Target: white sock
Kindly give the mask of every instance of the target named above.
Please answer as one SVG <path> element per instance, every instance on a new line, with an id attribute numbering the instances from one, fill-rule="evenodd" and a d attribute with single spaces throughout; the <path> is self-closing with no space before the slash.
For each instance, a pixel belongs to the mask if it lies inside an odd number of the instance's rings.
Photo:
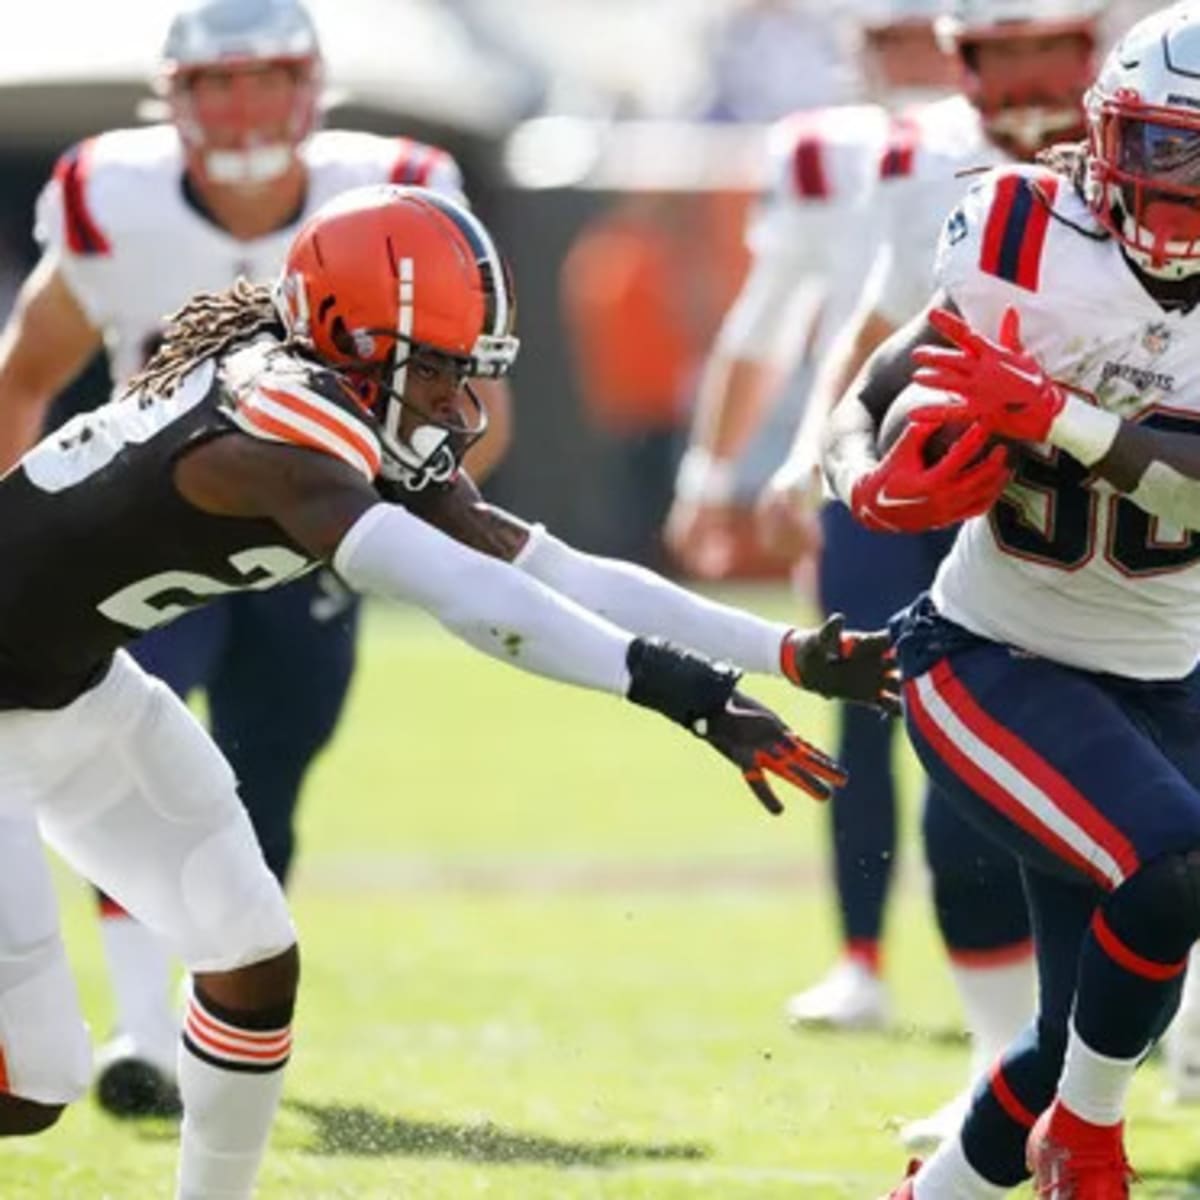
<path id="1" fill-rule="evenodd" d="M 1193 1036 L 1200 1034 L 1200 942 L 1190 952 L 1189 963 L 1179 1010 L 1173 1022 L 1173 1028 L 1177 1031 L 1184 1030 Z"/>
<path id="2" fill-rule="evenodd" d="M 976 1171 L 967 1159 L 959 1136 L 942 1143 L 930 1159 L 926 1161 L 917 1174 L 914 1185 L 914 1200 L 998 1200 L 1009 1192 L 1010 1188 L 991 1183 Z"/>
<path id="3" fill-rule="evenodd" d="M 269 1030 L 244 1029 L 212 1013 L 193 995 L 186 1012 L 179 1054 L 179 1085 L 184 1108 L 177 1200 L 250 1200 L 282 1092 L 284 1070 L 291 1048 L 291 1026 Z"/>
<path id="4" fill-rule="evenodd" d="M 157 935 L 126 913 L 107 908 L 101 912 L 101 937 L 114 995 L 117 1026 L 121 1032 L 130 1035 L 137 1048 L 164 1069 L 173 1071 L 180 1023 L 170 999 L 170 964 L 166 950 Z"/>
<path id="5" fill-rule="evenodd" d="M 1015 960 L 997 965 L 975 966 L 951 959 L 950 969 L 962 1003 L 965 1023 L 971 1040 L 971 1076 L 973 1080 L 984 1073 L 1027 1025 L 1033 1016 L 1037 969 L 1031 952 Z"/>
<path id="6" fill-rule="evenodd" d="M 1127 1059 L 1110 1058 L 1091 1049 L 1079 1035 L 1072 1021 L 1062 1075 L 1059 1083 L 1058 1098 L 1068 1110 L 1085 1121 L 1102 1126 L 1116 1125 L 1123 1120 L 1128 1092 L 1136 1069 L 1143 1056 Z"/>

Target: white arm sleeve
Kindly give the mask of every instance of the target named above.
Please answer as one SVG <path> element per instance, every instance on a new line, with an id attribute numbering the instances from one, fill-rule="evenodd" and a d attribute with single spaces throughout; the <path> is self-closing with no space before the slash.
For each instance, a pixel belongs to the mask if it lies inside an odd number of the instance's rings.
<path id="1" fill-rule="evenodd" d="M 457 636 L 490 656 L 552 679 L 625 696 L 631 683 L 625 657 L 633 636 L 500 560 L 483 555 L 459 543 L 394 504 L 381 503 L 368 509 L 345 534 L 333 558 L 333 567 L 352 589 L 414 604 L 426 610 Z"/>
<path id="2" fill-rule="evenodd" d="M 642 636 L 665 637 L 714 659 L 726 660 L 745 671 L 781 675 L 781 647 L 789 627 L 704 599 L 635 564 L 584 554 L 553 536 L 537 525 L 513 565 L 593 612 Z"/>

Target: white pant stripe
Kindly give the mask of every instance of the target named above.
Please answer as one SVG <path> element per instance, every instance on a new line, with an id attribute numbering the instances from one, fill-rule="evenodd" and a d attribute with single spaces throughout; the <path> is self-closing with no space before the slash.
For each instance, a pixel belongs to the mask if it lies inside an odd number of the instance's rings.
<path id="1" fill-rule="evenodd" d="M 913 682 L 921 703 L 934 723 L 951 744 L 980 770 L 989 777 L 1028 814 L 1032 822 L 1049 830 L 1087 862 L 1114 888 L 1124 881 L 1124 873 L 1112 855 L 1055 803 L 1054 799 L 1010 761 L 967 726 L 954 710 L 927 672 Z"/>

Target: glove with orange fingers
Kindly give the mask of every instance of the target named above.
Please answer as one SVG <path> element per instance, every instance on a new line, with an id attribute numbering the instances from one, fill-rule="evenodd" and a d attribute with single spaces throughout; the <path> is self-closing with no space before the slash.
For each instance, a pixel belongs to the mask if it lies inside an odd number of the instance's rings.
<path id="1" fill-rule="evenodd" d="M 793 630 L 785 637 L 781 650 L 781 664 L 784 675 L 796 686 L 823 696 L 868 705 L 890 716 L 900 712 L 900 681 L 893 648 L 886 630 L 867 632 L 845 631 L 843 614 L 832 614 L 816 631 Z"/>
<path id="2" fill-rule="evenodd" d="M 919 365 L 913 381 L 927 387 L 954 393 L 964 399 L 961 407 L 929 410 L 977 420 L 996 435 L 1038 443 L 1048 440 L 1052 425 L 1066 404 L 1067 390 L 1048 375 L 1034 356 L 1026 351 L 1021 341 L 1019 312 L 1011 306 L 1004 311 L 997 342 L 981 336 L 957 314 L 941 308 L 930 313 L 929 322 L 952 346 L 948 347 L 921 346 L 913 351 L 912 358 Z"/>
<path id="3" fill-rule="evenodd" d="M 983 425 L 973 425 L 932 466 L 926 462 L 926 446 L 950 414 L 961 418 L 964 409 L 939 406 L 915 409 L 901 435 L 873 470 L 861 476 L 854 484 L 850 500 L 851 511 L 858 522 L 877 532 L 919 532 L 949 526 L 989 510 L 1013 477 L 1003 445 L 985 451 L 991 432 Z"/>
<path id="4" fill-rule="evenodd" d="M 831 757 L 793 733 L 775 713 L 735 688 L 740 674 L 727 664 L 718 664 L 656 638 L 635 638 L 626 656 L 631 679 L 627 699 L 659 712 L 685 727 L 737 767 L 751 790 L 767 811 L 778 815 L 784 808 L 767 779 L 772 775 L 789 782 L 817 800 L 827 800 L 849 777 Z"/>

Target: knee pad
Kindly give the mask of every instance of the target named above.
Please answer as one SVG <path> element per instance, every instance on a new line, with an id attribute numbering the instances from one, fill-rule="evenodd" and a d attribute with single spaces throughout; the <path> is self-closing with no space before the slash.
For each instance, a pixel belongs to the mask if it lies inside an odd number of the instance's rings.
<path id="1" fill-rule="evenodd" d="M 267 868 L 246 815 L 240 812 L 228 826 L 194 848 L 184 865 L 181 882 L 184 904 L 193 929 L 181 949 L 185 964 L 193 972 L 224 971 L 256 963 L 280 954 L 296 942 L 295 932 L 280 884 Z"/>
<path id="2" fill-rule="evenodd" d="M 1164 963 L 1181 960 L 1200 936 L 1200 849 L 1163 855 L 1142 867 L 1120 885 L 1105 901 L 1102 907 L 1107 922 L 1116 935 L 1139 953 Z"/>
<path id="3" fill-rule="evenodd" d="M 86 1093 L 92 1074 L 91 1047 L 79 1009 L 77 993 L 61 940 L 56 936 L 34 945 L 17 957 L 5 959 L 0 965 L 0 1047 L 7 1076 L 7 1091 L 20 1098 L 46 1105 L 67 1105 Z"/>

